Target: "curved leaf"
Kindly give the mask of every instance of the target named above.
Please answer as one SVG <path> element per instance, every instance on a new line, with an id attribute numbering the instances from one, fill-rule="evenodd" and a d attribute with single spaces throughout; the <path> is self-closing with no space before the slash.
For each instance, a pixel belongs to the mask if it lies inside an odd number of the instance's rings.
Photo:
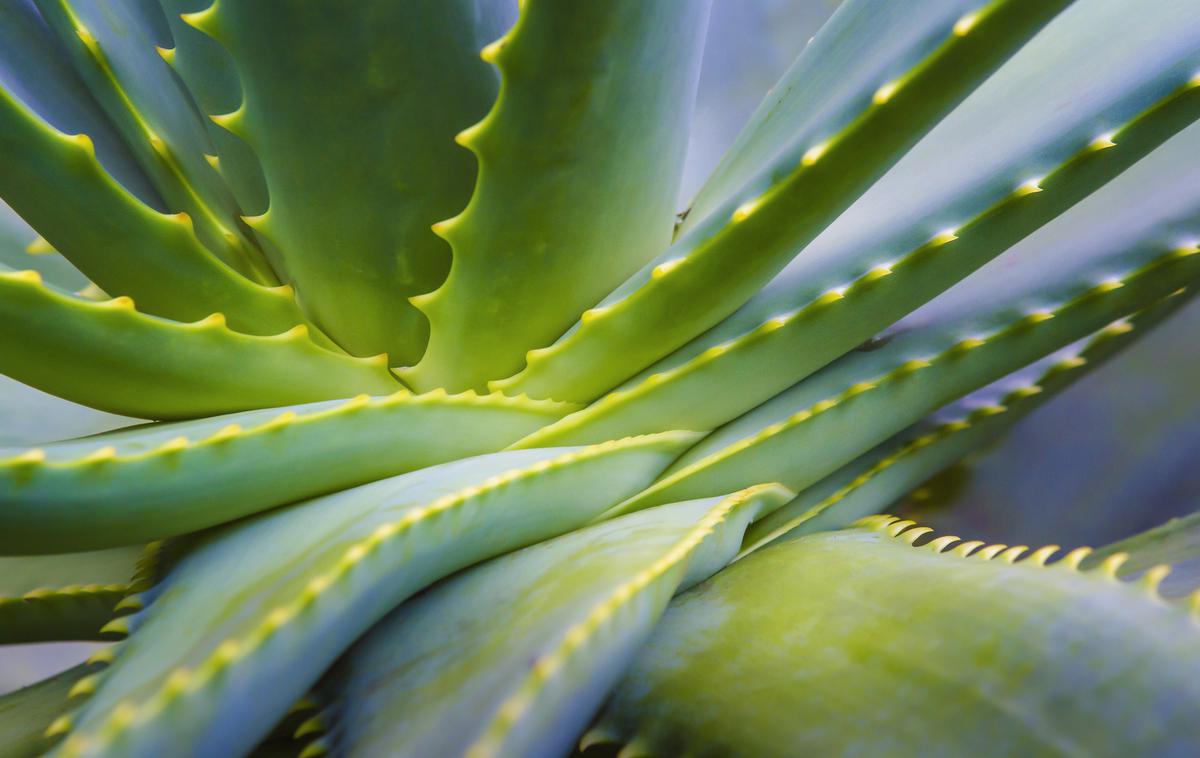
<path id="1" fill-rule="evenodd" d="M 171 210 L 187 213 L 199 240 L 226 264 L 255 281 L 268 285 L 280 283 L 248 229 L 239 222 L 240 210 L 227 185 L 203 157 L 213 151 L 203 120 L 189 93 L 155 50 L 155 45 L 170 39 L 165 17 L 159 3 L 142 0 L 35 0 L 48 25 L 56 32 L 77 72 L 106 113 Z"/>
<path id="2" fill-rule="evenodd" d="M 740 307 L 958 103 L 1068 3 L 1059 1 L 993 0 L 961 23 L 947 24 L 941 43 L 886 89 L 887 96 L 867 102 L 850 123 L 820 142 L 796 145 L 780 163 L 784 171 L 766 170 L 747 190 L 749 200 L 726 203 L 588 312 L 552 346 L 532 352 L 522 373 L 490 385 L 495 389 L 576 401 L 589 401 L 687 342 Z"/>
<path id="3" fill-rule="evenodd" d="M 564 3 L 553 0 L 527 0 L 512 31 L 485 49 L 485 59 L 495 63 L 503 77 L 500 95 L 486 119 L 457 137 L 477 155 L 480 167 L 477 189 L 463 213 L 436 226 L 455 251 L 448 279 L 439 289 L 412 301 L 430 318 L 430 342 L 420 364 L 400 374 L 415 387 L 482 388 L 488 381 L 520 371 L 526 350 L 551 343 L 586 309 L 669 245 L 710 0 L 613 0 Z"/>
<path id="4" fill-rule="evenodd" d="M 67 136 L 47 124 L 0 88 L 0 196 L 52 246 L 109 295 L 133 297 L 148 313 L 183 320 L 197 320 L 217 311 L 225 314 L 233 325 L 249 333 L 266 334 L 286 329 L 304 321 L 289 288 L 256 285 L 214 257 L 194 236 L 191 218 L 185 214 L 165 215 L 142 203 L 114 180 L 97 161 L 90 136 L 84 135 Z"/>
<path id="5" fill-rule="evenodd" d="M 803 491 L 795 500 L 754 524 L 748 531 L 744 553 L 782 537 L 795 538 L 813 532 L 842 528 L 863 517 L 880 512 L 933 476 L 1001 436 L 1016 423 L 1142 337 L 1192 297 L 1191 291 L 1181 296 L 1173 296 L 1129 318 L 1114 323 L 1087 340 L 1086 344 L 1071 346 L 1018 371 L 942 409 L 871 450 Z"/>
<path id="6" fill-rule="evenodd" d="M 1200 589 L 1200 513 L 1193 513 L 1187 516 L 1173 519 L 1161 525 L 1123 540 L 1104 546 L 1088 556 L 1082 564 L 1086 567 L 1098 565 L 1114 556 L 1121 555 L 1127 556 L 1117 572 L 1122 577 L 1143 577 L 1160 564 L 1171 564 L 1173 568 L 1160 587 L 1164 597 L 1172 598 L 1190 594 Z"/>
<path id="7" fill-rule="evenodd" d="M 1200 138 L 1200 123 L 1181 133 L 1062 218 L 892 327 L 871 350 L 854 352 L 712 434 L 675 463 L 664 478 L 621 509 L 712 495 L 759 481 L 776 481 L 800 491 L 939 407 L 1098 330 L 1117 319 L 1152 304 L 1200 275 L 1200 201 L 1197 164 L 1177 161 L 1177 146 L 1195 145 Z M 1163 200 L 1153 209 L 1127 203 L 1126 191 L 1156 180 Z"/>
<path id="8" fill-rule="evenodd" d="M 560 755 L 571 745 L 652 628 L 672 594 L 709 576 L 730 560 L 749 521 L 784 502 L 792 493 L 769 485 L 722 498 L 660 507 L 581 530 L 488 562 L 444 582 L 391 614 L 358 643 L 329 674 L 320 692 L 333 703 L 318 720 L 331 725 L 324 741 L 336 753 L 350 755 Z"/>
<path id="9" fill-rule="evenodd" d="M 539 435 L 535 444 L 573 444 L 663 428 L 712 429 L 749 410 L 862 343 L 1055 218 L 1200 117 L 1200 89 L 1191 78 L 1200 65 L 1200 6 L 1181 0 L 1143 9 L 1119 0 L 1081 0 L 1059 16 L 933 130 L 882 179 L 798 255 L 774 280 L 728 319 L 644 371 L 595 404 Z M 1154 55 L 1147 54 L 1143 40 L 1156 39 Z M 918 17 L 897 5 L 892 13 Z M 1107 134 L 1102 149 L 1096 135 Z M 1045 83 L 1048 69 L 1057 73 Z"/>
<path id="10" fill-rule="evenodd" d="M 44 286 L 36 272 L 0 271 L 0 341 L 0 372 L 45 391 L 102 410 L 144 418 L 186 418 L 356 395 L 362 391 L 384 395 L 397 387 L 380 359 L 357 359 L 327 351 L 312 342 L 304 325 L 274 336 L 252 336 L 231 330 L 219 314 L 186 325 L 137 312 L 127 297 L 97 303 L 73 297 Z"/>
<path id="11" fill-rule="evenodd" d="M 0 553 L 29 553 L 86 549 L 143 542 L 195 531 L 287 503 L 460 458 L 497 451 L 566 411 L 553 403 L 495 396 L 429 394 L 417 397 L 403 391 L 387 397 L 360 396 L 353 399 L 255 411 L 185 422 L 155 424 L 22 450 L 0 448 Z"/>
<path id="12" fill-rule="evenodd" d="M 354 3 L 316 4 L 302 0 L 269 0 L 252 2 L 214 2 L 205 10 L 184 16 L 186 21 L 221 43 L 234 58 L 245 98 L 236 111 L 217 117 L 220 124 L 247 142 L 261 162 L 269 197 L 269 210 L 247 221 L 274 251 L 311 317 L 352 354 L 365 355 L 387 352 L 396 364 L 416 361 L 425 345 L 428 325 L 404 298 L 433 289 L 445 278 L 450 252 L 429 226 L 459 210 L 467 200 L 476 174 L 470 154 L 452 142 L 453 135 L 483 115 L 495 94 L 495 76 L 477 56 L 472 0 L 360 0 Z"/>
<path id="13" fill-rule="evenodd" d="M 4 758 L 35 758 L 43 755 L 53 746 L 53 739 L 45 737 L 43 733 L 61 712 L 68 699 L 68 694 L 78 681 L 88 675 L 89 665 L 81 664 L 42 681 L 16 691 L 0 696 L 0 751 Z"/>
<path id="14" fill-rule="evenodd" d="M 673 433 L 589 447 L 501 453 L 442 465 L 313 500 L 212 533 L 176 565 L 167 578 L 144 598 L 153 601 L 144 613 L 120 620 L 120 627 L 135 630 L 81 712 L 64 722 L 78 724 L 60 748 L 63 755 L 156 756 L 187 746 L 190 755 L 235 754 L 253 746 L 355 638 L 404 599 L 441 577 L 479 561 L 577 528 L 613 502 L 647 484 L 695 435 Z"/>
<path id="15" fill-rule="evenodd" d="M 101 627 L 112 619 L 114 606 L 129 592 L 141 547 L 126 547 L 96 552 L 14 558 L 0 556 L 0 644 L 71 640 L 99 640 Z"/>
<path id="16" fill-rule="evenodd" d="M 156 210 L 165 210 L 165 205 L 105 113 L 71 65 L 68 54 L 42 17 L 32 0 L 13 0 L 0 4 L 0 88 L 13 94 L 60 131 L 69 134 L 88 134 L 93 141 L 100 163 L 122 186 Z"/>
<path id="17" fill-rule="evenodd" d="M 1187 608 L 1163 603 L 1152 588 L 1117 582 L 1108 563 L 1102 570 L 1080 573 L 1078 551 L 1047 567 L 1053 546 L 1014 563 L 1027 548 L 969 542 L 947 549 L 959 538 L 947 536 L 910 548 L 928 529 L 878 516 L 861 528 L 785 541 L 755 553 L 675 600 L 609 705 L 591 741 L 614 739 L 629 744 L 628 754 L 789 756 L 794 755 L 958 755 L 975 754 L 1188 755 L 1200 749 L 1200 729 L 1193 716 L 1200 703 L 1200 683 L 1193 674 L 1200 655 L 1200 632 Z"/>

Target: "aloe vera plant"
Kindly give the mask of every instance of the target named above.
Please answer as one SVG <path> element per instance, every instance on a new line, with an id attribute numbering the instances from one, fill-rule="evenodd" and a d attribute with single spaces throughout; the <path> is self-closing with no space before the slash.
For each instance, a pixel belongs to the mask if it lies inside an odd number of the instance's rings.
<path id="1" fill-rule="evenodd" d="M 881 512 L 1100 365 L 1189 303 L 1200 274 L 1200 7 L 1191 0 L 845 0 L 784 74 L 681 215 L 676 205 L 710 8 L 707 0 L 469 0 L 0 0 L 0 368 L 8 394 L 37 389 L 68 401 L 33 443 L 0 447 L 0 643 L 111 640 L 85 663 L 0 699 L 0 756 L 406 755 L 1195 754 L 1200 751 L 1199 538 L 1194 517 L 1089 553 L 943 536 Z"/>

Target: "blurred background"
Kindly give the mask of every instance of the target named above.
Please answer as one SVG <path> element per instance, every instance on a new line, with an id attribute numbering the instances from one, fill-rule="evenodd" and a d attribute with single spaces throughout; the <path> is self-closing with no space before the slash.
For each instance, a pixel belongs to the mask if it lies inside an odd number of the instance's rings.
<path id="1" fill-rule="evenodd" d="M 1008 437 L 920 487 L 892 509 L 942 531 L 1008 544 L 1096 545 L 1112 541 L 1197 509 L 1200 495 L 1200 357 L 1195 350 L 1200 329 L 1200 304 L 1198 300 L 1133 347 L 1018 423 Z M 763 96 L 838 4 L 832 0 L 715 0 L 680 202 L 682 208 L 717 162 Z M 0 446 L 23 445 L 93 433 L 130 422 L 117 417 L 80 408 L 0 377 Z M 0 694 L 75 664 L 98 646 L 90 644 L 64 644 L 0 647 Z M 0 240 L 18 228 L 0 205 Z"/>

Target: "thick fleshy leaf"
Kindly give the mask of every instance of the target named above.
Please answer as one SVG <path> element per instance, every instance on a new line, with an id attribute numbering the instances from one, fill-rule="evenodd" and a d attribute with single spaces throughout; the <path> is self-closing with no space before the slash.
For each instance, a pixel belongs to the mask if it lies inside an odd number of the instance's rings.
<path id="1" fill-rule="evenodd" d="M 396 363 L 411 363 L 422 354 L 428 326 L 405 297 L 433 290 L 443 279 L 450 264 L 449 248 L 430 231 L 430 225 L 455 213 L 467 202 L 476 173 L 471 154 L 453 143 L 453 135 L 483 116 L 496 91 L 495 74 L 479 59 L 472 0 L 418 0 L 402 3 L 378 0 L 316 5 L 302 0 L 220 1 L 184 19 L 223 45 L 234 58 L 244 98 L 237 110 L 217 118 L 221 125 L 245 140 L 260 159 L 269 194 L 269 210 L 248 220 L 296 287 L 307 312 L 348 351 L 360 355 L 388 352 Z"/>
<path id="2" fill-rule="evenodd" d="M 66 135 L 52 127 L 0 88 L 0 195 L 25 221 L 101 289 L 111 295 L 133 297 L 147 313 L 183 320 L 196 320 L 216 312 L 223 313 L 234 326 L 249 333 L 268 334 L 289 328 L 304 321 L 289 288 L 260 286 L 242 276 L 212 255 L 195 237 L 189 216 L 163 214 L 142 203 L 114 180 L 98 162 L 89 135 Z"/>
<path id="3" fill-rule="evenodd" d="M 498 396 L 428 394 L 419 396 L 401 392 L 385 397 L 360 396 L 353 399 L 255 411 L 184 422 L 155 424 L 27 449 L 0 449 L 0 554 L 58 552 L 144 542 L 198 530 L 291 502 L 452 460 L 499 450 L 567 411 L 559 404 Z"/>
<path id="4" fill-rule="evenodd" d="M 0 88 L 11 93 L 60 131 L 67 134 L 88 134 L 94 144 L 100 163 L 119 183 L 143 201 L 158 210 L 165 210 L 164 204 L 110 120 L 71 65 L 68 54 L 42 17 L 33 0 L 12 0 L 0 4 Z"/>
<path id="5" fill-rule="evenodd" d="M 849 0 L 821 27 L 763 99 L 691 203 L 679 231 L 686 232 L 735 195 L 768 166 L 786 161 L 786 150 L 801 139 L 815 144 L 850 121 L 871 99 L 883 83 L 896 80 L 942 43 L 946 29 L 982 5 L 978 0 L 926 0 L 918 13 L 888 0 Z"/>
<path id="6" fill-rule="evenodd" d="M 35 758 L 43 755 L 53 746 L 53 739 L 44 736 L 44 732 L 60 714 L 68 701 L 68 694 L 78 681 L 88 675 L 89 666 L 79 665 L 25 688 L 0 696 L 0 750 L 5 758 Z"/>
<path id="7" fill-rule="evenodd" d="M 647 369 L 592 406 L 539 435 L 536 445 L 572 444 L 666 428 L 710 430 L 755 407 L 866 340 L 1059 215 L 1200 117 L 1200 87 L 1191 79 L 1200 66 L 1200 6 L 1186 0 L 1140 9 L 1121 0 L 1080 0 L 1052 22 L 918 144 L 897 166 L 806 248 L 772 282 L 727 320 Z M 892 13 L 905 17 L 922 16 L 894 4 Z M 1146 55 L 1144 39 L 1156 39 L 1154 54 Z"/>
<path id="8" fill-rule="evenodd" d="M 494 108 L 484 120 L 458 137 L 479 158 L 479 182 L 466 211 L 436 227 L 454 250 L 449 277 L 439 289 L 413 301 L 430 319 L 430 346 L 418 365 L 401 375 L 415 387 L 482 388 L 487 381 L 519 372 L 527 350 L 548 344 L 568 329 L 579 315 L 669 245 L 710 0 L 592 0 L 564 3 L 554 0 L 526 0 L 516 26 L 483 54 L 499 68 L 503 84 Z"/>
<path id="9" fill-rule="evenodd" d="M 77 291 L 86 287 L 90 283 L 83 275 L 43 240 L 30 228 L 4 203 L 0 201 L 0 265 L 17 270 L 35 270 L 47 281 L 62 288 Z"/>
<path id="10" fill-rule="evenodd" d="M 186 418 L 350 396 L 363 392 L 386 395 L 397 387 L 382 360 L 355 358 L 323 349 L 310 340 L 303 325 L 274 336 L 253 336 L 232 330 L 218 314 L 193 323 L 180 323 L 140 313 L 126 297 L 99 302 L 74 297 L 46 286 L 35 272 L 0 270 L 0 361 L 0 372 L 52 394 L 102 410 L 143 418 Z"/>
<path id="11" fill-rule="evenodd" d="M 205 158 L 225 180 L 245 215 L 257 215 L 266 211 L 269 205 L 266 184 L 258 158 L 244 141 L 213 120 L 210 116 L 230 113 L 238 108 L 243 98 L 240 79 L 232 57 L 221 44 L 189 24 L 183 19 L 184 15 L 205 10 L 212 4 L 211 0 L 160 0 L 171 34 L 173 47 L 159 49 L 159 53 L 176 72 L 188 88 L 200 111 L 209 117 L 203 118 L 215 151 Z"/>
<path id="12" fill-rule="evenodd" d="M 747 533 L 745 552 L 782 537 L 794 538 L 809 533 L 845 527 L 860 518 L 880 512 L 935 475 L 1009 432 L 1013 425 L 1135 343 L 1181 307 L 1192 295 L 1173 296 L 1129 318 L 1114 323 L 1086 341 L 1040 360 L 942 409 L 874 448 L 802 492 L 795 500 L 754 524 Z"/>
<path id="13" fill-rule="evenodd" d="M 590 447 L 508 452 L 450 463 L 331 495 L 258 517 L 209 534 L 143 599 L 152 601 L 145 612 L 119 620 L 110 630 L 133 629 L 93 696 L 70 721 L 77 725 L 62 746 L 62 755 L 156 756 L 185 749 L 187 755 L 237 754 L 254 746 L 354 639 L 404 599 L 438 579 L 478 561 L 578 528 L 613 502 L 644 486 L 695 437 L 690 433 L 671 433 Z"/>
<path id="14" fill-rule="evenodd" d="M 941 42 L 905 73 L 884 88 L 886 95 L 866 101 L 849 123 L 815 143 L 803 142 L 791 147 L 778 164 L 784 171 L 766 170 L 746 189 L 748 200 L 726 203 L 598 304 L 552 346 L 531 352 L 524 372 L 493 384 L 493 388 L 577 401 L 590 400 L 686 343 L 739 308 L 940 120 L 1068 3 L 1059 1 L 995 0 L 961 21 L 944 25 Z"/>
<path id="15" fill-rule="evenodd" d="M 660 482 L 622 507 L 627 509 L 726 492 L 759 481 L 778 481 L 799 492 L 934 410 L 1157 301 L 1200 275 L 1200 166 L 1176 160 L 1181 147 L 1200 144 L 1199 123 L 1185 130 L 1069 213 L 889 329 L 870 350 L 855 351 L 744 416 L 719 429 L 681 458 Z M 1155 208 L 1128 203 L 1128 191 L 1139 191 L 1149 180 L 1162 192 Z"/>
<path id="16" fill-rule="evenodd" d="M 673 594 L 710 576 L 732 558 L 748 523 L 786 501 L 792 493 L 771 484 L 722 498 L 665 506 L 593 526 L 488 562 L 442 583 L 391 614 L 358 643 L 330 673 L 320 689 L 321 700 L 332 703 L 314 722 L 328 725 L 323 741 L 334 753 L 352 755 L 560 755 L 569 748 L 655 624 Z"/>
<path id="17" fill-rule="evenodd" d="M 1200 727 L 1193 716 L 1200 705 L 1200 682 L 1193 674 L 1200 660 L 1200 631 L 1188 607 L 1164 603 L 1153 589 L 1117 581 L 1110 567 L 1080 573 L 1078 551 L 1047 567 L 1052 546 L 1014 563 L 1027 548 L 969 542 L 947 549 L 959 538 L 943 537 L 914 548 L 909 545 L 929 530 L 880 516 L 862 528 L 810 536 L 764 548 L 676 599 L 616 693 L 590 740 L 627 742 L 629 754 L 790 756 L 797 755 L 1021 755 L 1071 753 L 1090 755 L 1190 755 L 1200 749 Z"/>
<path id="18" fill-rule="evenodd" d="M 35 0 L 45 20 L 58 36 L 74 66 L 170 209 L 188 214 L 197 238 L 227 265 L 264 285 L 280 283 L 248 229 L 239 221 L 240 209 L 224 180 L 203 157 L 213 151 L 203 119 L 189 93 L 154 48 L 170 39 L 165 17 L 158 3 L 145 0 Z"/>
<path id="19" fill-rule="evenodd" d="M 1200 329 L 1200 304 L 1193 295 L 1190 304 L 1121 357 L 1093 374 L 1070 391 L 1015 426 L 1000 443 L 923 484 L 888 511 L 950 533 L 967 533 L 996 542 L 1039 544 L 1052 541 L 1067 548 L 1101 545 L 1125 538 L 1191 512 L 1200 504 L 1200 470 L 1194 465 L 1200 441 L 1200 365 L 1189 348 Z"/>
<path id="20" fill-rule="evenodd" d="M 1084 562 L 1084 567 L 1098 565 L 1115 556 L 1126 556 L 1117 571 L 1120 577 L 1142 578 L 1161 564 L 1170 564 L 1173 570 L 1162 582 L 1160 590 L 1164 597 L 1172 598 L 1187 595 L 1200 590 L 1200 513 L 1193 513 L 1188 516 L 1174 519 L 1154 528 L 1096 550 Z"/>
<path id="21" fill-rule="evenodd" d="M 103 551 L 29 557 L 0 557 L 0 644 L 69 640 L 101 640 L 100 629 L 112 619 L 114 606 L 129 592 L 137 561 L 142 551 L 140 547 L 127 547 Z"/>

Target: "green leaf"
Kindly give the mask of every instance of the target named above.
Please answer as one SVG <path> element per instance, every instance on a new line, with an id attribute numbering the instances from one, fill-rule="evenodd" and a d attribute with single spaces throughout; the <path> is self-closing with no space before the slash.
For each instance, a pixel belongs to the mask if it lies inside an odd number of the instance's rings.
<path id="1" fill-rule="evenodd" d="M 1086 342 L 1063 349 L 953 403 L 884 442 L 803 491 L 794 501 L 764 517 L 748 530 L 744 553 L 782 537 L 793 538 L 819 531 L 844 528 L 857 519 L 880 512 L 936 474 L 1007 433 L 1013 425 L 1144 336 L 1193 297 L 1191 290 L 1184 294 L 1169 297 L 1127 319 L 1118 321 L 1089 338 Z"/>
<path id="2" fill-rule="evenodd" d="M 78 681 L 88 675 L 89 665 L 81 664 L 42 681 L 16 691 L 0 696 L 0 755 L 4 758 L 34 758 L 45 755 L 52 748 L 54 740 L 44 736 L 44 732 L 60 714 L 68 699 L 68 694 Z"/>
<path id="3" fill-rule="evenodd" d="M 614 740 L 628 744 L 628 754 L 813 755 L 1189 755 L 1200 749 L 1200 733 L 1193 717 L 1200 704 L 1200 684 L 1194 674 L 1200 651 L 1196 618 L 1187 608 L 1164 603 L 1151 588 L 1119 582 L 1108 569 L 1080 573 L 1078 551 L 1047 567 L 1053 546 L 1013 563 L 1028 548 L 981 547 L 950 536 L 909 547 L 929 530 L 878 516 L 863 528 L 811 536 L 762 549 L 675 600 L 608 706 L 590 741 Z"/>
<path id="4" fill-rule="evenodd" d="M 171 210 L 188 213 L 198 239 L 224 263 L 259 283 L 271 285 L 280 283 L 247 227 L 239 222 L 240 210 L 227 185 L 203 157 L 214 151 L 203 120 L 188 92 L 154 48 L 169 33 L 160 4 L 136 0 L 34 0 L 50 27 L 56 32 L 75 67 Z"/>
<path id="5" fill-rule="evenodd" d="M 453 462 L 335 494 L 260 516 L 209 534 L 179 562 L 163 582 L 144 597 L 152 602 L 145 612 L 122 620 L 122 626 L 133 631 L 93 696 L 72 720 L 78 726 L 62 746 L 67 755 L 162 755 L 182 743 L 198 754 L 237 754 L 254 746 L 354 639 L 404 599 L 438 579 L 478 561 L 578 528 L 612 503 L 644 486 L 696 436 L 689 433 L 671 433 L 590 447 L 510 452 Z"/>
<path id="6" fill-rule="evenodd" d="M 295 0 L 271 0 L 263 2 L 218 2 L 184 19 L 222 44 L 234 58 L 245 98 L 236 111 L 217 117 L 220 124 L 245 140 L 260 159 L 269 195 L 270 209 L 248 221 L 277 257 L 311 317 L 350 353 L 365 355 L 387 352 L 396 364 L 416 361 L 424 347 L 428 327 L 405 298 L 437 287 L 449 268 L 449 249 L 429 227 L 459 210 L 468 198 L 476 174 L 470 153 L 452 143 L 453 135 L 483 115 L 495 94 L 495 76 L 477 56 L 472 0 L 418 0 L 402 3 L 374 0 L 328 5 Z"/>
<path id="7" fill-rule="evenodd" d="M 257 156 L 244 141 L 214 121 L 211 116 L 235 112 L 242 100 L 241 82 L 232 57 L 220 44 L 183 20 L 182 15 L 201 11 L 212 5 L 211 0 L 161 0 L 171 34 L 173 47 L 159 49 L 159 53 L 183 80 L 201 112 L 207 116 L 204 121 L 215 151 L 204 157 L 225 180 L 246 215 L 257 215 L 266 211 L 269 204 L 265 180 Z"/>
<path id="8" fill-rule="evenodd" d="M 281 331 L 304 321 L 289 288 L 268 288 L 251 282 L 215 258 L 194 236 L 190 217 L 162 214 L 144 204 L 117 183 L 98 162 L 91 139 L 85 135 L 65 136 L 0 88 L 0 153 L 6 157 L 0 167 L 0 196 L 52 246 L 109 295 L 133 297 L 147 313 L 182 320 L 196 320 L 216 312 L 224 313 L 234 326 L 249 333 L 264 334 Z"/>
<path id="9" fill-rule="evenodd" d="M 219 315 L 191 323 L 179 323 L 139 313 L 125 296 L 102 302 L 86 301 L 46 287 L 35 272 L 14 272 L 0 268 L 0 322 L 10 325 L 0 332 L 0 372 L 45 391 L 104 411 L 145 418 L 186 418 L 350 396 L 362 392 L 385 394 L 397 388 L 380 360 L 355 358 L 321 349 L 309 339 L 303 325 L 274 336 L 252 336 L 231 330 Z"/>
<path id="10" fill-rule="evenodd" d="M 531 445 L 572 444 L 666 428 L 710 430 L 755 407 L 871 337 L 1058 216 L 1200 117 L 1200 88 L 1190 81 L 1200 62 L 1200 7 L 1186 0 L 1156 4 L 1152 11 L 1118 0 L 1080 0 L 1052 22 L 941 123 L 841 217 L 812 242 L 773 281 L 728 319 L 644 371 L 592 406 L 539 435 Z M 1144 39 L 1156 39 L 1155 55 L 1145 55 Z M 906 17 L 917 16 L 896 5 L 893 11 Z"/>
<path id="11" fill-rule="evenodd" d="M 1183 517 L 1172 519 L 1162 525 L 1100 548 L 1086 558 L 1082 565 L 1086 568 L 1098 565 L 1115 556 L 1126 555 L 1116 572 L 1124 578 L 1145 576 L 1157 566 L 1164 564 L 1172 564 L 1172 572 L 1164 579 L 1160 589 L 1164 597 L 1175 598 L 1190 594 L 1200 589 L 1200 512 Z"/>
<path id="12" fill-rule="evenodd" d="M 665 506 L 590 527 L 488 562 L 442 583 L 396 610 L 359 642 L 327 676 L 321 688 L 322 699 L 332 703 L 318 719 L 328 724 L 330 750 L 346 755 L 562 755 L 584 727 L 655 624 L 673 594 L 714 574 L 732 558 L 748 522 L 789 499 L 792 493 L 771 484 L 722 498 Z"/>
<path id="13" fill-rule="evenodd" d="M 1066 1 L 994 0 L 961 24 L 947 24 L 940 44 L 902 76 L 887 86 L 887 96 L 866 102 L 850 123 L 817 141 L 792 145 L 778 163 L 785 171 L 765 170 L 745 191 L 744 196 L 721 207 L 588 312 L 552 346 L 532 352 L 523 373 L 489 385 L 495 389 L 575 401 L 590 401 L 721 321 L 751 297 L 926 133 L 1059 11 Z"/>
<path id="14" fill-rule="evenodd" d="M 29 557 L 0 557 L 0 644 L 71 640 L 99 640 L 101 627 L 112 619 L 114 607 L 129 591 L 137 560 L 142 551 L 140 547 L 124 547 L 105 551 Z"/>
<path id="15" fill-rule="evenodd" d="M 0 553 L 30 553 L 86 549 L 143 542 L 195 531 L 288 503 L 455 459 L 497 451 L 567 411 L 558 404 L 492 395 L 447 396 L 442 391 L 416 397 L 404 391 L 385 397 L 360 396 L 353 399 L 255 411 L 185 422 L 155 424 L 27 449 L 0 449 Z"/>
<path id="16" fill-rule="evenodd" d="M 50 283 L 63 289 L 78 291 L 88 286 L 89 280 L 27 226 L 8 206 L 0 201 L 0 265 L 17 270 L 34 270 Z"/>
<path id="17" fill-rule="evenodd" d="M 757 481 L 778 481 L 799 492 L 934 410 L 1157 301 L 1200 275 L 1197 235 L 1200 230 L 1200 185 L 1195 163 L 1176 161 L 1177 150 L 1200 141 L 1200 123 L 1186 130 L 1060 219 L 892 327 L 873 350 L 856 351 L 715 432 L 681 458 L 656 485 L 622 506 L 622 510 L 725 492 Z M 1154 181 L 1162 199 L 1153 210 L 1128 203 L 1128 191 Z"/>
<path id="18" fill-rule="evenodd" d="M 430 318 L 429 348 L 417 366 L 401 373 L 414 387 L 482 388 L 488 380 L 508 376 L 522 369 L 526 351 L 549 344 L 571 326 L 577 316 L 669 245 L 710 0 L 613 0 L 564 3 L 553 0 L 527 0 L 512 32 L 485 48 L 484 58 L 495 63 L 503 79 L 500 94 L 488 117 L 457 137 L 479 158 L 479 182 L 466 210 L 436 228 L 453 248 L 453 264 L 445 285 L 412 301 Z"/>
<path id="19" fill-rule="evenodd" d="M 165 205 L 109 119 L 72 66 L 66 51 L 30 0 L 0 4 L 0 89 L 7 90 L 25 103 L 42 118 L 66 134 L 88 134 L 95 145 L 98 158 L 108 172 L 123 186 L 143 201 L 157 210 L 165 210 Z"/>

